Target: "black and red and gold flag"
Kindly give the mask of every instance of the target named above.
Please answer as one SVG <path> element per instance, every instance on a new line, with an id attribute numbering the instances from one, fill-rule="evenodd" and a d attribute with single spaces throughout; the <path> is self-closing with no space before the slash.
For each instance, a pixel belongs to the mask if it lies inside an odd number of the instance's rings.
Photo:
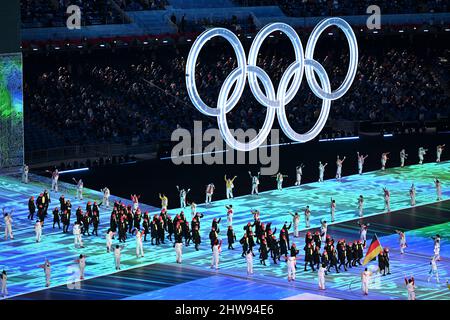
<path id="1" fill-rule="evenodd" d="M 369 262 L 371 261 L 378 256 L 379 253 L 382 252 L 383 249 L 376 235 L 377 234 L 375 234 L 372 239 L 371 243 L 366 253 L 366 255 L 363 262 L 363 265 L 365 265 Z"/>

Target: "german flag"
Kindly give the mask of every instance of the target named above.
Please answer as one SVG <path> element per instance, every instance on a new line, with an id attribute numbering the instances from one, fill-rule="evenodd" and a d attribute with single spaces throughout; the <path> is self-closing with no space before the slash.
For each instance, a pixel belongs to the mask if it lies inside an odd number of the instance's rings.
<path id="1" fill-rule="evenodd" d="M 376 235 L 377 234 L 375 234 L 372 239 L 371 243 L 366 253 L 366 255 L 363 262 L 363 265 L 365 265 L 369 262 L 376 258 L 380 252 L 382 252 L 383 249 Z"/>

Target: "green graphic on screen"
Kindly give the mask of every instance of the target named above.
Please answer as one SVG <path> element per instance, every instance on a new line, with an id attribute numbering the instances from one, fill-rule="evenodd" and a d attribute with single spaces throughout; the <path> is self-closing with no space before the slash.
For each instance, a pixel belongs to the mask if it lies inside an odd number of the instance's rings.
<path id="1" fill-rule="evenodd" d="M 20 166 L 23 164 L 23 154 L 24 150 L 23 141 L 24 132 L 23 125 L 23 79 L 22 54 L 8 54 L 6 55 L 0 55 L 0 168 Z"/>

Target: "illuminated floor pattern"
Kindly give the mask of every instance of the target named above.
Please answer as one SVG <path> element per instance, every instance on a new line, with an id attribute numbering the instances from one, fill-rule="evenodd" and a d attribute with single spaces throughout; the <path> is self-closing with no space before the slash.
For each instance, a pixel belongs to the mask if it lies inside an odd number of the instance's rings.
<path id="1" fill-rule="evenodd" d="M 202 249 L 196 253 L 192 246 L 183 250 L 183 268 L 206 271 L 214 278 L 218 274 L 217 285 L 221 283 L 220 276 L 239 278 L 238 282 L 247 286 L 255 281 L 270 285 L 279 285 L 286 290 L 287 282 L 285 278 L 286 270 L 285 264 L 263 267 L 259 266 L 255 258 L 255 274 L 250 282 L 245 277 L 245 261 L 240 258 L 240 245 L 235 245 L 236 251 L 228 251 L 225 244 L 221 257 L 220 270 L 211 274 L 209 267 L 211 256 L 207 235 L 213 217 L 222 217 L 221 226 L 224 234 L 226 227 L 226 204 L 232 203 L 235 210 L 233 225 L 239 238 L 242 234 L 242 227 L 252 219 L 250 209 L 261 209 L 261 219 L 265 222 L 270 222 L 279 229 L 284 221 L 291 220 L 286 211 L 300 209 L 309 204 L 312 211 L 311 228 L 317 227 L 321 219 L 329 219 L 329 200 L 331 196 L 337 201 L 336 227 L 345 222 L 357 219 L 357 197 L 362 193 L 366 199 L 364 217 L 376 217 L 383 209 L 383 198 L 382 187 L 386 186 L 391 192 L 391 209 L 398 210 L 409 207 L 408 189 L 413 180 L 416 186 L 418 206 L 434 202 L 437 198 L 432 178 L 439 177 L 443 184 L 443 199 L 449 199 L 450 161 L 437 164 L 417 165 L 345 177 L 341 181 L 329 180 L 322 183 L 315 183 L 262 193 L 258 196 L 247 196 L 214 202 L 211 207 L 199 206 L 199 211 L 205 214 L 202 224 Z M 43 183 L 22 184 L 9 177 L 0 177 L 0 207 L 15 208 L 13 227 L 16 240 L 0 241 L 0 268 L 5 268 L 9 274 L 9 296 L 37 291 L 45 287 L 43 270 L 37 267 L 47 257 L 52 263 L 52 286 L 65 284 L 70 276 L 69 268 L 80 253 L 87 254 L 86 279 L 114 273 L 113 256 L 106 253 L 103 234 L 109 222 L 109 211 L 101 210 L 101 236 L 84 238 L 86 249 L 74 249 L 73 237 L 51 228 L 50 218 L 45 227 L 42 243 L 34 243 L 33 223 L 26 219 L 28 195 L 37 195 L 44 187 Z M 428 260 L 433 251 L 429 247 L 428 233 L 440 230 L 445 236 L 449 226 L 445 223 L 406 233 L 412 254 L 400 256 L 396 250 L 397 242 L 396 235 L 381 237 L 382 244 L 392 248 L 392 269 L 402 270 L 382 279 L 383 289 L 377 289 L 379 278 L 375 277 L 370 299 L 403 299 L 406 295 L 402 280 L 403 276 L 411 272 L 418 277 L 418 295 L 425 299 L 450 299 L 449 291 L 444 285 L 438 286 L 420 282 L 429 269 Z M 327 279 L 328 291 L 319 293 L 317 289 L 317 273 L 298 271 L 298 282 L 290 285 L 291 291 L 282 296 L 273 296 L 272 299 L 281 299 L 307 292 L 344 299 L 361 299 L 358 280 L 361 268 L 349 272 L 330 275 Z M 174 265 L 175 256 L 173 247 L 169 243 L 158 247 L 145 243 L 146 258 L 135 258 L 134 238 L 127 242 L 122 259 L 123 270 L 156 263 Z M 101 200 L 100 192 L 87 191 L 83 203 L 73 200 L 74 189 L 62 191 L 71 195 L 74 209 L 80 204 L 83 208 L 87 200 Z M 450 271 L 447 258 L 449 250 L 444 241 L 441 251 L 444 260 L 439 264 L 442 280 Z M 172 292 L 159 295 L 161 299 L 179 299 L 174 288 L 185 284 L 171 286 Z M 197 279 L 200 288 L 205 285 L 200 283 L 206 280 Z M 303 248 L 303 241 L 298 240 L 296 244 Z M 53 201 L 57 202 L 58 195 L 52 194 Z M 355 227 L 353 239 L 359 238 Z M 169 210 L 173 216 L 179 210 Z M 226 294 L 219 297 L 226 300 Z M 186 291 L 180 287 L 181 293 Z M 236 288 L 242 287 L 237 283 Z"/>
<path id="2" fill-rule="evenodd" d="M 321 292 L 317 288 L 316 273 L 304 272 L 298 269 L 296 283 L 288 283 L 284 277 L 272 276 L 278 268 L 273 266 L 264 267 L 255 265 L 255 275 L 248 277 L 241 263 L 233 268 L 223 268 L 218 272 L 205 268 L 191 268 L 186 260 L 183 265 L 165 264 L 155 264 L 81 282 L 81 290 L 71 290 L 63 286 L 16 297 L 20 299 L 101 299 L 152 300 L 166 299 L 177 300 L 199 300 L 212 299 L 216 300 L 281 299 L 318 299 L 322 300 L 335 299 L 406 299 L 406 294 L 403 281 L 405 275 L 412 275 L 416 277 L 418 299 L 450 299 L 450 293 L 444 283 L 450 270 L 448 257 L 449 247 L 444 241 L 442 247 L 443 259 L 439 264 L 439 271 L 441 278 L 441 285 L 426 282 L 428 267 L 428 258 L 433 245 L 430 237 L 438 233 L 442 234 L 450 227 L 448 223 L 406 232 L 409 245 L 405 256 L 401 256 L 397 249 L 397 237 L 392 235 L 379 237 L 382 245 L 391 249 L 391 267 L 392 275 L 382 277 L 375 275 L 371 284 L 369 297 L 362 296 L 359 289 L 359 277 L 362 267 L 340 274 L 331 273 L 327 278 L 327 290 Z M 333 229 L 332 233 L 340 238 L 351 234 L 352 226 L 349 222 Z M 384 234 L 379 228 L 385 221 L 370 219 L 372 229 L 379 234 Z M 412 210 L 403 210 L 404 212 L 396 214 L 395 220 L 409 219 Z M 450 202 L 446 201 L 446 206 L 434 209 L 447 210 L 446 220 L 450 215 Z M 413 218 L 423 222 L 423 218 L 418 217 Z M 285 264 L 279 267 L 285 271 Z M 373 268 L 373 262 L 368 268 Z"/>

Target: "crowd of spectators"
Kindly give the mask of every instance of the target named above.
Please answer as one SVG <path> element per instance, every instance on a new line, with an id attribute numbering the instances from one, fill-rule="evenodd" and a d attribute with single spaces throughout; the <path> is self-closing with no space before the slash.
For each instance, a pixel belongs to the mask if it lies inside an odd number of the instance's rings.
<path id="1" fill-rule="evenodd" d="M 20 0 L 21 7 L 22 25 L 26 28 L 49 27 L 58 27 L 65 26 L 69 15 L 66 11 L 69 5 L 76 5 L 80 7 L 82 14 L 82 25 L 114 24 L 125 23 L 129 21 L 124 12 L 129 11 L 156 10 L 164 10 L 166 6 L 170 4 L 169 0 L 58 0 Z M 383 0 L 379 1 L 365 0 L 256 0 L 233 0 L 237 6 L 258 6 L 277 5 L 289 16 L 303 17 L 339 15 L 356 15 L 367 14 L 366 10 L 371 5 L 379 5 L 382 14 L 392 14 L 434 12 L 446 12 L 450 11 L 449 1 L 439 0 Z M 209 26 L 212 22 L 207 19 L 195 21 L 183 21 L 184 17 L 178 17 L 177 25 L 180 32 L 187 31 L 196 32 Z M 230 19 L 222 21 L 214 21 L 214 24 L 232 28 L 237 31 L 251 29 L 253 22 L 246 19 L 238 19 L 234 16 Z"/>
<path id="2" fill-rule="evenodd" d="M 119 5 L 121 9 L 125 10 L 126 11 L 132 11 L 153 10 L 164 10 L 166 5 L 169 3 L 165 0 L 115 0 Z"/>
<path id="3" fill-rule="evenodd" d="M 426 13 L 433 12 L 448 12 L 450 9 L 449 2 L 444 0 L 379 0 L 375 1 L 371 0 L 260 0 L 233 0 L 237 5 L 244 6 L 278 5 L 289 16 L 305 17 L 316 16 L 343 15 L 365 15 L 368 7 L 372 5 L 379 5 L 382 14 Z"/>
<path id="4" fill-rule="evenodd" d="M 209 28 L 214 27 L 222 27 L 231 30 L 236 33 L 245 32 L 245 33 L 256 32 L 256 26 L 253 17 L 251 14 L 244 18 L 239 18 L 235 15 L 232 15 L 230 19 L 217 20 L 217 19 L 212 20 L 208 17 L 200 19 L 194 20 L 187 18 L 185 14 L 177 17 L 174 13 L 170 17 L 170 22 L 177 27 L 177 31 L 181 33 L 199 33 Z"/>
<path id="5" fill-rule="evenodd" d="M 66 22 L 70 14 L 67 14 L 67 8 L 71 5 L 76 5 L 80 7 L 81 13 L 81 22 L 83 26 L 91 25 L 124 23 L 124 18 L 113 2 L 115 0 L 91 0 L 87 1 L 79 0 L 20 0 L 22 27 L 27 28 L 60 27 L 66 26 Z"/>
<path id="6" fill-rule="evenodd" d="M 66 138 L 66 143 L 75 144 L 90 142 L 153 142 L 170 140 L 172 131 L 179 127 L 193 129 L 193 120 L 202 120 L 204 128 L 217 127 L 217 119 L 201 115 L 192 105 L 187 93 L 185 82 L 185 61 L 188 48 L 166 48 L 162 51 L 140 51 L 120 53 L 102 53 L 101 59 L 95 59 L 88 55 L 83 58 L 68 60 L 55 64 L 51 58 L 41 58 L 40 63 L 46 67 L 26 81 L 25 96 L 26 120 L 45 127 Z M 436 65 L 433 59 L 426 59 L 415 50 L 391 49 L 383 52 L 360 52 L 358 72 L 351 88 L 346 95 L 332 104 L 329 120 L 371 121 L 393 121 L 426 120 L 449 116 L 450 98 L 436 71 Z M 212 107 L 216 106 L 218 94 L 224 80 L 237 65 L 231 48 L 225 48 L 221 45 L 211 46 L 202 51 L 197 69 L 197 84 L 199 92 L 205 102 Z M 303 78 L 302 85 L 294 100 L 286 107 L 290 123 L 299 132 L 309 130 L 320 112 L 321 100 L 315 97 Z M 230 128 L 260 128 L 265 118 L 265 108 L 258 104 L 247 86 L 238 105 L 227 116 Z M 293 50 L 278 43 L 261 53 L 258 65 L 268 72 L 276 89 L 281 76 L 293 59 L 288 53 Z M 327 71 L 334 90 L 340 85 L 347 72 L 348 57 L 345 53 L 337 54 L 335 48 L 326 48 L 315 55 Z M 432 57 L 437 57 L 441 53 L 433 53 Z"/>

